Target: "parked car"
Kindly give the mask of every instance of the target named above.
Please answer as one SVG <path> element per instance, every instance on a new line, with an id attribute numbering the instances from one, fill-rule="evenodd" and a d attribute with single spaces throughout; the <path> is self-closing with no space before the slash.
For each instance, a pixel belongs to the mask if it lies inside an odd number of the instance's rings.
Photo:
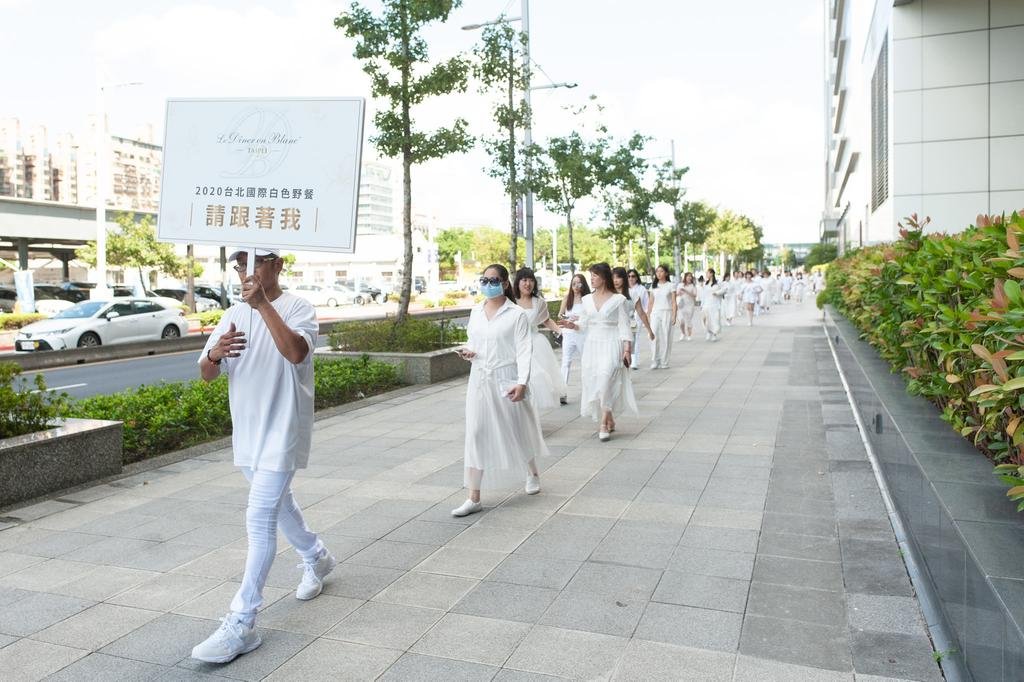
<path id="1" fill-rule="evenodd" d="M 63 298 L 59 298 L 39 285 L 34 287 L 35 311 L 49 317 L 71 307 L 75 304 Z"/>
<path id="2" fill-rule="evenodd" d="M 19 330 L 15 339 L 15 350 L 22 351 L 58 350 L 79 347 L 91 347 L 130 342 L 178 338 L 188 333 L 188 323 L 181 308 L 168 308 L 154 300 L 141 298 L 114 298 L 107 300 L 87 300 L 61 311 L 51 318 L 27 325 Z"/>
<path id="3" fill-rule="evenodd" d="M 372 285 L 364 280 L 357 283 L 350 279 L 348 280 L 336 280 L 334 285 L 339 285 L 345 287 L 362 296 L 364 299 L 356 304 L 362 304 L 370 301 L 380 303 L 385 302 L 386 297 L 380 288 Z"/>
<path id="4" fill-rule="evenodd" d="M 340 305 L 354 303 L 356 297 L 351 290 L 336 285 L 332 286 L 324 286 L 312 284 L 300 284 L 288 290 L 292 293 L 311 302 L 315 306 L 323 306 L 336 307 Z"/>
<path id="5" fill-rule="evenodd" d="M 16 289 L 4 287 L 0 289 L 0 312 L 9 313 L 13 313 L 17 298 Z"/>
<path id="6" fill-rule="evenodd" d="M 198 288 L 195 288 L 195 300 L 197 312 L 204 312 L 221 309 L 220 302 L 199 294 Z M 187 289 L 169 288 L 158 288 L 153 293 L 161 297 L 172 298 L 180 303 L 184 303 L 187 293 Z"/>
<path id="7" fill-rule="evenodd" d="M 40 284 L 35 286 L 36 291 L 44 291 L 59 299 L 67 301 L 73 304 L 78 303 L 89 298 L 89 293 L 87 290 L 78 288 L 65 288 L 59 285 L 47 284 Z"/>

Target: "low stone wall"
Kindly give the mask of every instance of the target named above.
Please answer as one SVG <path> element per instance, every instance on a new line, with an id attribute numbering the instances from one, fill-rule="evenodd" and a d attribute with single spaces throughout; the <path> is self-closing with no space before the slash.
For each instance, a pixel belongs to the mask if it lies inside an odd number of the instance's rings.
<path id="1" fill-rule="evenodd" d="M 63 425 L 47 430 L 21 436 L 0 440 L 0 508 L 9 505 L 121 472 L 122 462 L 122 422 L 76 419 L 68 419 Z"/>
<path id="2" fill-rule="evenodd" d="M 319 357 L 359 358 L 365 355 L 372 360 L 384 362 L 399 368 L 401 381 L 406 384 L 432 384 L 468 374 L 470 370 L 470 363 L 464 360 L 452 349 L 446 349 L 425 353 L 367 353 L 344 351 L 334 351 L 329 348 L 317 348 L 315 352 Z"/>
<path id="3" fill-rule="evenodd" d="M 977 449 L 942 420 L 938 409 L 924 398 L 907 394 L 905 382 L 838 312 L 826 309 L 825 323 L 871 443 L 926 580 L 930 581 L 948 631 L 958 644 L 957 655 L 976 680 L 1024 680 L 1024 517 L 1005 496 L 1006 488 L 993 474 L 993 466 Z"/>

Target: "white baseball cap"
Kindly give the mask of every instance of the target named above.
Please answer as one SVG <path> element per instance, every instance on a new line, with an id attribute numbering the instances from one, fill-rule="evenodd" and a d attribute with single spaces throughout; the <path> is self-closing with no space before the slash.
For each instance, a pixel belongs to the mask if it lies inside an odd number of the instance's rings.
<path id="1" fill-rule="evenodd" d="M 255 257 L 266 257 L 270 256 L 277 257 L 281 256 L 278 249 L 263 249 L 257 248 L 255 251 Z M 240 249 L 231 253 L 228 259 L 230 261 L 235 261 L 241 255 L 248 253 L 249 249 Z"/>

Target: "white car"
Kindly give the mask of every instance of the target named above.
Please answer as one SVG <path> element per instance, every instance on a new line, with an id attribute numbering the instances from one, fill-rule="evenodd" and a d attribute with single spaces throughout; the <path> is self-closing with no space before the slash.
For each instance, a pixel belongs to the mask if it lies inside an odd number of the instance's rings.
<path id="1" fill-rule="evenodd" d="M 58 350 L 143 341 L 178 338 L 188 333 L 188 322 L 180 308 L 164 306 L 154 300 L 142 298 L 117 298 L 113 300 L 86 300 L 58 313 L 54 317 L 27 325 L 19 330 L 15 338 L 15 350 L 22 351 Z"/>
<path id="2" fill-rule="evenodd" d="M 312 284 L 300 284 L 288 289 L 289 292 L 307 300 L 315 306 L 326 306 L 333 307 L 353 303 L 354 295 L 350 290 L 339 285 L 331 286 L 324 286 Z"/>

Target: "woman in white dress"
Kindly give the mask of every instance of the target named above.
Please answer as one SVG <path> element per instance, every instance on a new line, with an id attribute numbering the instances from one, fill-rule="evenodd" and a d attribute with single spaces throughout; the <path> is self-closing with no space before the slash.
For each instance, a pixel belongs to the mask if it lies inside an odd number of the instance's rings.
<path id="1" fill-rule="evenodd" d="M 737 279 L 733 278 L 730 273 L 726 273 L 723 277 L 722 286 L 725 292 L 722 302 L 722 312 L 726 326 L 731 326 L 733 320 L 736 314 L 736 290 L 738 282 Z"/>
<path id="2" fill-rule="evenodd" d="M 804 294 L 806 289 L 806 283 L 801 272 L 798 274 L 793 286 L 795 303 L 802 303 Z"/>
<path id="3" fill-rule="evenodd" d="M 659 265 L 655 272 L 655 281 L 651 292 L 647 313 L 652 325 L 654 333 L 653 350 L 651 369 L 668 369 L 672 342 L 672 332 L 677 320 L 678 310 L 674 287 L 670 281 L 670 274 L 667 266 Z"/>
<path id="4" fill-rule="evenodd" d="M 639 326 L 634 323 L 638 314 L 649 332 L 650 341 L 654 339 L 653 331 L 646 313 L 649 302 L 649 292 L 642 282 L 639 272 L 632 268 L 627 271 L 628 296 L 635 304 L 634 310 L 636 311 L 631 320 L 631 327 L 633 331 L 631 367 L 634 371 L 639 369 L 638 351 L 639 345 Z M 613 281 L 615 278 L 615 270 L 621 269 L 616 267 L 613 271 Z M 626 292 L 618 291 L 625 295 Z"/>
<path id="5" fill-rule="evenodd" d="M 654 341 L 654 334 L 642 303 L 646 289 L 641 285 L 634 287 L 629 286 L 631 277 L 624 267 L 614 267 L 612 271 L 613 290 L 629 299 L 630 303 L 629 312 L 629 320 L 631 332 L 631 346 L 632 352 L 630 366 L 633 370 L 638 369 L 636 365 L 640 323 L 646 328 L 650 340 Z M 639 276 L 637 272 L 637 281 Z"/>
<path id="6" fill-rule="evenodd" d="M 726 290 L 717 279 L 714 269 L 707 269 L 705 284 L 701 291 L 701 301 L 702 321 L 706 331 L 706 340 L 716 342 L 721 329 L 722 300 L 726 294 Z"/>
<path id="7" fill-rule="evenodd" d="M 697 306 L 698 293 L 693 273 L 688 272 L 684 274 L 682 283 L 677 288 L 677 303 L 679 316 L 680 340 L 692 341 L 694 318 Z"/>
<path id="8" fill-rule="evenodd" d="M 533 343 L 527 312 L 514 303 L 507 268 L 495 263 L 487 268 L 480 279 L 480 291 L 486 298 L 472 309 L 467 327 L 468 341 L 459 353 L 472 363 L 466 398 L 465 467 L 464 484 L 470 493 L 466 502 L 451 512 L 453 516 L 460 517 L 481 511 L 480 492 L 482 487 L 501 488 L 525 480 L 526 494 L 535 494 L 540 491 L 539 474 L 535 457 L 549 455 L 534 405 L 526 397 L 532 361 Z"/>
<path id="9" fill-rule="evenodd" d="M 582 273 L 575 273 L 571 279 L 568 293 L 561 303 L 559 315 L 559 320 L 569 320 L 574 322 L 578 320 L 582 310 L 582 299 L 591 292 L 586 278 Z M 561 368 L 563 384 L 568 384 L 572 364 L 574 360 L 582 358 L 585 336 L 582 331 L 562 327 L 562 353 Z M 567 404 L 566 394 L 562 394 L 560 401 L 562 405 Z"/>
<path id="10" fill-rule="evenodd" d="M 543 410 L 555 407 L 566 393 L 565 383 L 562 379 L 559 363 L 549 342 L 539 329 L 540 325 L 546 327 L 557 335 L 561 335 L 561 329 L 551 320 L 546 302 L 537 293 L 537 282 L 533 270 L 529 268 L 522 268 L 516 272 L 513 284 L 513 290 L 516 294 L 516 303 L 526 311 L 533 341 L 533 350 L 528 391 L 530 399 L 536 409 Z"/>
<path id="11" fill-rule="evenodd" d="M 637 416 L 638 412 L 628 368 L 631 361 L 631 332 L 628 319 L 629 299 L 613 291 L 611 267 L 606 263 L 598 263 L 589 268 L 593 293 L 583 298 L 583 309 L 577 322 L 562 320 L 559 325 L 566 328 L 583 330 L 587 333 L 582 362 L 582 390 L 580 416 L 591 416 L 596 422 L 600 417 L 599 439 L 603 442 L 609 440 L 610 434 L 615 428 L 614 413 L 627 409 Z"/>
<path id="12" fill-rule="evenodd" d="M 741 298 L 746 310 L 748 318 L 748 326 L 752 326 L 756 307 L 759 303 L 759 298 L 763 292 L 763 288 L 760 283 L 755 280 L 753 271 L 747 271 L 744 278 L 745 282 L 741 292 Z"/>

